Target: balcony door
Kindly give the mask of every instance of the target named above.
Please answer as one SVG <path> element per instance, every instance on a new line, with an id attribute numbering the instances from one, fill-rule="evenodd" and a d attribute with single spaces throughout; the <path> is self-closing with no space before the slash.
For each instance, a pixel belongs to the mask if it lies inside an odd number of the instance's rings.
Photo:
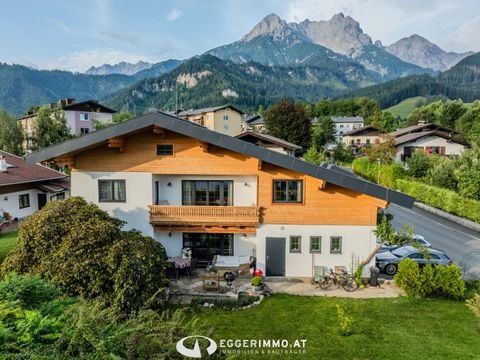
<path id="1" fill-rule="evenodd" d="M 233 234 L 211 233 L 183 233 L 183 248 L 192 248 L 192 257 L 198 259 L 198 264 L 205 266 L 212 263 L 214 255 L 233 255 L 234 243 L 234 239 Z"/>
<path id="2" fill-rule="evenodd" d="M 189 206 L 233 206 L 233 181 L 223 180 L 184 180 L 182 183 L 182 205 Z"/>

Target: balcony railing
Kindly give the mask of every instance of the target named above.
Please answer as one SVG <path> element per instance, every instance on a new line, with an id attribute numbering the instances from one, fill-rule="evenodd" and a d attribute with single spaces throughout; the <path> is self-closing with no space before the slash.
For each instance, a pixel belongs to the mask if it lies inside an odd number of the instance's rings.
<path id="1" fill-rule="evenodd" d="M 259 224 L 260 213 L 259 208 L 255 207 L 223 206 L 179 206 L 157 205 L 150 205 L 150 222 L 154 225 L 185 225 L 222 226 L 226 225 L 231 226 L 255 226 Z"/>

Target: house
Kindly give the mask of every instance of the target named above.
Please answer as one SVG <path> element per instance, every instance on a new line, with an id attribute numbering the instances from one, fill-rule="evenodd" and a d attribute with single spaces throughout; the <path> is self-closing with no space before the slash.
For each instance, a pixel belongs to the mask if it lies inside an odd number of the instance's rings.
<path id="1" fill-rule="evenodd" d="M 212 107 L 178 112 L 178 117 L 184 118 L 195 123 L 203 126 L 211 130 L 232 136 L 236 136 L 242 132 L 242 118 L 243 112 L 235 107 L 228 105 L 223 105 L 225 106 Z"/>
<path id="2" fill-rule="evenodd" d="M 50 161 L 71 168 L 72 194 L 97 204 L 112 215 L 126 221 L 126 228 L 135 228 L 163 244 L 168 256 L 180 256 L 183 248 L 191 248 L 194 257 L 203 265 L 210 263 L 214 255 L 257 256 L 257 266 L 268 276 L 312 277 L 313 266 L 350 266 L 355 259 L 363 259 L 376 248 L 375 233 L 378 209 L 387 207 L 390 202 L 412 208 L 414 199 L 404 194 L 385 188 L 331 167 L 320 167 L 293 157 L 217 132 L 162 112 L 153 112 L 97 132 L 38 151 L 27 156 L 28 163 Z"/>
<path id="3" fill-rule="evenodd" d="M 245 131 L 264 132 L 266 131 L 264 119 L 261 115 L 252 115 L 247 117 L 246 116 L 243 120 L 244 126 L 243 125 L 244 131 Z"/>
<path id="4" fill-rule="evenodd" d="M 261 133 L 251 132 L 253 131 L 248 131 L 236 136 L 236 138 L 240 139 L 259 146 L 291 156 L 295 156 L 297 151 L 302 150 L 302 147 L 273 136 Z"/>
<path id="5" fill-rule="evenodd" d="M 41 165 L 35 164 L 29 164 L 23 159 L 7 152 L 0 151 L 0 216 L 4 217 L 4 213 L 8 213 L 12 219 L 21 219 L 30 215 L 37 210 L 42 208 L 48 201 L 63 199 L 69 197 L 70 185 L 69 178 L 64 174 Z"/>
<path id="6" fill-rule="evenodd" d="M 352 130 L 343 134 L 342 141 L 345 146 L 359 147 L 368 146 L 375 144 L 379 144 L 385 140 L 386 134 L 381 131 L 375 127 L 370 125 Z"/>
<path id="7" fill-rule="evenodd" d="M 353 117 L 333 117 L 331 118 L 334 125 L 335 131 L 335 137 L 337 142 L 341 142 L 344 134 L 351 131 L 359 128 L 364 127 L 364 121 L 363 117 L 357 116 Z"/>
<path id="8" fill-rule="evenodd" d="M 64 112 L 67 123 L 68 126 L 72 135 L 78 136 L 86 134 L 95 130 L 95 122 L 112 123 L 112 115 L 117 112 L 99 103 L 95 100 L 89 100 L 76 103 L 74 98 L 67 98 L 59 101 Z M 32 146 L 31 141 L 32 136 L 34 135 L 36 123 L 36 111 L 30 111 L 24 116 L 18 119 L 18 120 L 25 132 L 27 140 L 23 147 L 27 150 L 31 150 Z M 52 109 L 56 107 L 56 103 L 48 104 Z"/>
<path id="9" fill-rule="evenodd" d="M 397 151 L 396 157 L 397 161 L 404 161 L 410 157 L 416 150 L 420 150 L 424 151 L 426 155 L 434 154 L 443 155 L 459 155 L 465 150 L 467 143 L 460 139 L 460 134 L 453 130 L 440 125 L 420 122 L 419 124 L 396 130 L 388 135 L 394 138 Z"/>

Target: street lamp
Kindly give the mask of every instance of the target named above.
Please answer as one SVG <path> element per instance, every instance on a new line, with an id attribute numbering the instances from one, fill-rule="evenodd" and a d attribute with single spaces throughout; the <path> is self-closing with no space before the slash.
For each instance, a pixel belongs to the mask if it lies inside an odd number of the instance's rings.
<path id="1" fill-rule="evenodd" d="M 380 180 L 380 167 L 381 159 L 379 158 L 377 158 L 377 184 L 379 184 Z"/>

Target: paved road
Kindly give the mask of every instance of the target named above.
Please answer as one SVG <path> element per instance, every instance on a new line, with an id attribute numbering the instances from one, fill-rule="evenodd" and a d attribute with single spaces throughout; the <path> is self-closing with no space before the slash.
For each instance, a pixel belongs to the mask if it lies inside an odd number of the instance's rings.
<path id="1" fill-rule="evenodd" d="M 392 224 L 398 231 L 402 228 L 404 224 L 412 224 L 415 233 L 423 235 L 432 245 L 432 247 L 445 251 L 450 258 L 462 267 L 466 278 L 480 278 L 480 233 L 467 228 L 417 208 L 407 209 L 391 204 L 388 210 L 394 217 Z"/>

